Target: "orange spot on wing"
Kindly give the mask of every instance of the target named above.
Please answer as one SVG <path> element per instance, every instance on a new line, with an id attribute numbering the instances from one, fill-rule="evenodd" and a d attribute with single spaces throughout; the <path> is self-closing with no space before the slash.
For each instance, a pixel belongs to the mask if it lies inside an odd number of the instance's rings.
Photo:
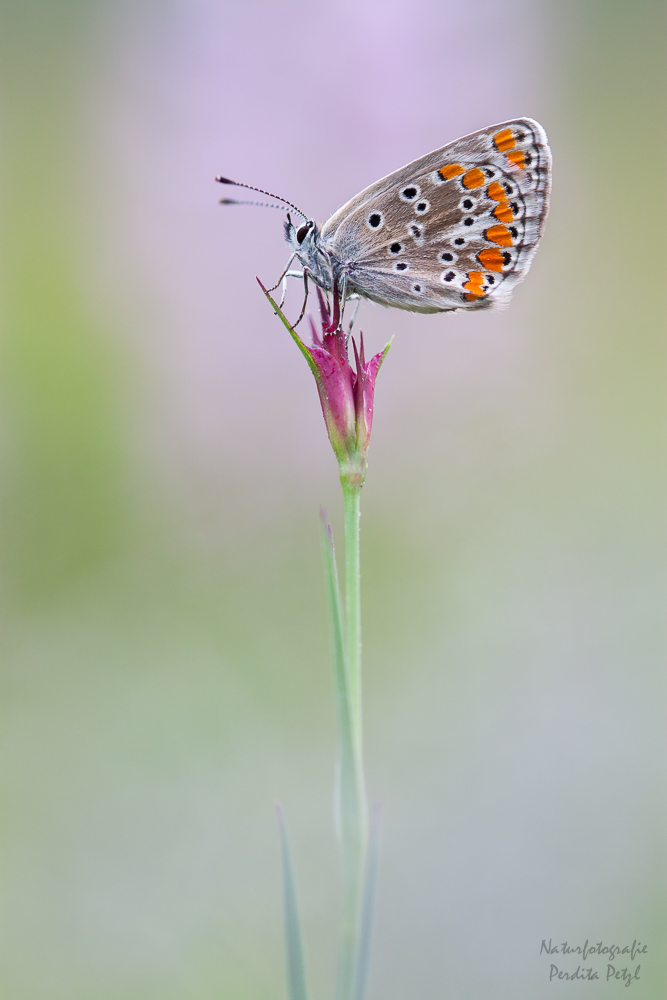
<path id="1" fill-rule="evenodd" d="M 488 197 L 499 203 L 492 212 L 500 222 L 508 222 L 513 221 L 514 216 L 512 210 L 507 202 L 507 195 L 502 185 L 495 180 L 489 186 L 487 192 Z"/>
<path id="2" fill-rule="evenodd" d="M 467 293 L 464 298 L 468 301 L 473 301 L 478 298 L 483 297 L 486 293 L 482 287 L 484 283 L 483 273 L 478 271 L 470 271 L 468 274 L 468 281 L 463 286 Z"/>
<path id="3" fill-rule="evenodd" d="M 484 268 L 489 271 L 496 272 L 502 271 L 503 265 L 503 255 L 498 249 L 488 247 L 482 250 L 477 256 L 477 258 Z"/>
<path id="4" fill-rule="evenodd" d="M 513 165 L 517 166 L 522 169 L 526 168 L 525 167 L 525 157 L 524 153 L 520 150 L 513 150 L 513 151 L 506 153 L 506 157 Z"/>
<path id="5" fill-rule="evenodd" d="M 493 141 L 498 151 L 505 152 L 511 149 L 515 144 L 515 138 L 510 128 L 506 129 L 502 130 L 493 137 Z"/>
<path id="6" fill-rule="evenodd" d="M 506 200 L 507 195 L 503 187 L 496 180 L 489 185 L 487 193 L 489 198 L 498 202 Z"/>
<path id="7" fill-rule="evenodd" d="M 512 246 L 512 237 L 506 226 L 502 225 L 496 225 L 487 230 L 485 235 L 487 240 L 502 246 Z"/>
<path id="8" fill-rule="evenodd" d="M 500 202 L 493 211 L 494 216 L 501 222 L 505 223 L 513 221 L 514 216 L 511 208 L 507 202 Z"/>
<path id="9" fill-rule="evenodd" d="M 463 173 L 465 169 L 459 164 L 448 164 L 439 169 L 440 174 L 444 180 L 449 180 Z"/>
<path id="10" fill-rule="evenodd" d="M 483 186 L 485 180 L 485 176 L 479 168 L 474 168 L 466 172 L 462 180 L 463 185 L 468 189 L 474 189 Z"/>

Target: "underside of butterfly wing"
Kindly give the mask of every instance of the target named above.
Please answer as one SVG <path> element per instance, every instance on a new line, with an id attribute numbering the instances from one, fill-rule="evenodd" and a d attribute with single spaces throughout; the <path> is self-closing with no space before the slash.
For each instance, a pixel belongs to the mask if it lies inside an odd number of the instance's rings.
<path id="1" fill-rule="evenodd" d="M 514 286 L 526 276 L 538 246 L 548 211 L 551 179 L 551 156 L 544 129 L 532 119 L 515 119 L 474 133 L 412 162 L 365 189 L 333 215 L 321 230 L 321 245 L 329 252 L 336 271 L 347 278 L 347 290 L 385 305 L 420 312 L 434 312 L 502 306 L 508 303 Z"/>

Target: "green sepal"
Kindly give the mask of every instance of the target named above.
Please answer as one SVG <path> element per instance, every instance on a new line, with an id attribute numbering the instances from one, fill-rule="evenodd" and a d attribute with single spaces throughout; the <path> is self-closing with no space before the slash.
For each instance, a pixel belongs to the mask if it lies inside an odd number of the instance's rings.
<path id="1" fill-rule="evenodd" d="M 319 384 L 321 380 L 321 376 L 318 368 L 314 361 L 310 351 L 307 346 L 301 339 L 287 319 L 282 311 L 258 277 L 255 278 L 273 308 L 275 313 L 280 319 L 290 334 L 290 335 L 305 358 L 316 380 Z"/>

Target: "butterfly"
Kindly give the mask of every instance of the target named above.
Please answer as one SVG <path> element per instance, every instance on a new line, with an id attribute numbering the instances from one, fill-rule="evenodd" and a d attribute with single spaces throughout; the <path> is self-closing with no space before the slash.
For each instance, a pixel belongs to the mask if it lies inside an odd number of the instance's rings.
<path id="1" fill-rule="evenodd" d="M 283 198 L 305 221 L 297 227 L 287 215 L 285 237 L 294 257 L 300 262 L 307 294 L 308 279 L 342 302 L 351 297 L 367 298 L 385 306 L 426 313 L 484 309 L 508 304 L 515 285 L 526 276 L 542 235 L 548 211 L 551 182 L 551 154 L 544 128 L 531 118 L 518 118 L 474 132 L 423 156 L 370 185 L 341 207 L 321 226 Z M 217 178 L 221 183 L 236 184 L 225 178 Z"/>

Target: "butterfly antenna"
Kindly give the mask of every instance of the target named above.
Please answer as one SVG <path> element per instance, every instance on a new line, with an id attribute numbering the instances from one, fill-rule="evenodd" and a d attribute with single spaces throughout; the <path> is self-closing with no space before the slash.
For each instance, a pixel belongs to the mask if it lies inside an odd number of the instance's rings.
<path id="1" fill-rule="evenodd" d="M 259 188 L 249 185 L 234 181 L 224 177 L 215 177 L 217 182 L 230 185 L 237 186 L 260 193 L 282 202 L 291 208 L 301 216 L 304 220 L 308 221 L 307 216 L 291 202 L 281 197 Z M 235 203 L 232 201 L 224 200 L 220 203 Z M 236 202 L 243 204 L 245 202 Z"/>
<path id="2" fill-rule="evenodd" d="M 267 207 L 283 211 L 287 211 L 287 208 L 283 205 L 275 205 L 267 203 L 262 203 L 254 201 L 250 201 L 231 199 L 220 199 L 218 204 L 225 205 L 248 205 L 260 207 Z"/>

